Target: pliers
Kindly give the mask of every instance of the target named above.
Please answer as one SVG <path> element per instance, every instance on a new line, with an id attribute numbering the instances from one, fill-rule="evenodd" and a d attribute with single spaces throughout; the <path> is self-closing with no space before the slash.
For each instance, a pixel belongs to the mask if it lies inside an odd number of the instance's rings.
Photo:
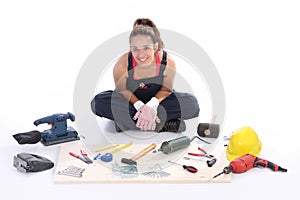
<path id="1" fill-rule="evenodd" d="M 74 153 L 70 152 L 69 153 L 70 155 L 81 160 L 86 163 L 89 164 L 93 163 L 93 161 L 88 157 L 86 152 L 84 150 L 80 150 L 81 154 L 82 155 L 78 155 Z"/>
<path id="2" fill-rule="evenodd" d="M 199 147 L 198 146 L 198 150 L 202 152 L 203 153 L 197 154 L 199 153 L 188 153 L 188 155 L 195 156 L 197 156 L 209 158 L 209 160 L 206 160 L 208 167 L 211 167 L 216 163 L 217 159 L 213 157 L 215 156 L 211 155 L 208 155 L 206 151 L 203 149 Z M 185 157 L 185 159 L 189 159 L 191 158 Z"/>
<path id="3" fill-rule="evenodd" d="M 212 159 L 214 156 L 212 155 L 208 155 L 206 151 L 203 149 L 199 147 L 198 146 L 198 150 L 202 152 L 203 153 L 198 154 L 200 153 L 188 153 L 188 155 L 195 156 L 205 157 L 208 158 Z"/>

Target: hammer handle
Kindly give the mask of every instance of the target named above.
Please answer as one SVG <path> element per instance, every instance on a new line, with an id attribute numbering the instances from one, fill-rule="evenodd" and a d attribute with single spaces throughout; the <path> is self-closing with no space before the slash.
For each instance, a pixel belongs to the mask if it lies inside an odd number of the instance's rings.
<path id="1" fill-rule="evenodd" d="M 136 155 L 135 156 L 130 159 L 134 161 L 135 161 L 137 160 L 149 152 L 156 148 L 157 145 L 153 143 L 154 144 L 152 144 L 141 151 Z"/>

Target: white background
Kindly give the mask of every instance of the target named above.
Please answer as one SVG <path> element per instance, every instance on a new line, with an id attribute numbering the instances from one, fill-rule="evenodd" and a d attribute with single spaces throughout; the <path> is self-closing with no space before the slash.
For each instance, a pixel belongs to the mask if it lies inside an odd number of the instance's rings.
<path id="1" fill-rule="evenodd" d="M 0 79 L 1 91 L 0 118 L 1 122 L 0 133 L 1 198 L 18 199 L 43 199 L 68 198 L 73 200 L 91 197 L 105 199 L 181 199 L 185 198 L 238 199 L 251 199 L 255 198 L 280 199 L 297 195 L 299 172 L 299 107 L 300 97 L 299 93 L 300 41 L 300 15 L 298 1 L 237 1 L 97 1 L 0 1 Z M 37 153 L 55 161 L 58 154 L 58 147 L 45 147 L 40 144 L 20 146 L 11 136 L 16 133 L 29 131 L 37 128 L 32 124 L 35 119 L 51 114 L 72 111 L 73 91 L 77 75 L 83 63 L 90 53 L 103 42 L 115 35 L 130 30 L 135 19 L 140 17 L 149 17 L 161 28 L 172 30 L 181 33 L 198 43 L 208 54 L 216 65 L 222 79 L 226 96 L 226 121 L 223 131 L 229 132 L 245 125 L 249 125 L 256 130 L 263 144 L 260 156 L 288 169 L 288 173 L 274 173 L 267 169 L 254 169 L 246 173 L 232 176 L 232 182 L 227 184 L 104 184 L 58 185 L 52 183 L 54 170 L 33 174 L 21 174 L 12 166 L 13 156 L 23 151 Z"/>

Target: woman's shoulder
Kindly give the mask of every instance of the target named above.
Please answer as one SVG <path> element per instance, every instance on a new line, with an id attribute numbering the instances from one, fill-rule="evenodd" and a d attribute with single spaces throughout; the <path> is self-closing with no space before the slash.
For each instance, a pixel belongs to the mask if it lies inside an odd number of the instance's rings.
<path id="1" fill-rule="evenodd" d="M 127 52 L 123 54 L 118 58 L 117 63 L 126 63 L 127 65 L 128 60 L 128 56 L 129 52 Z"/>
<path id="2" fill-rule="evenodd" d="M 127 53 L 122 54 L 118 59 L 115 65 L 115 68 L 119 68 L 118 69 L 122 68 L 126 68 L 127 70 L 128 60 L 128 56 L 129 52 L 125 52 Z"/>

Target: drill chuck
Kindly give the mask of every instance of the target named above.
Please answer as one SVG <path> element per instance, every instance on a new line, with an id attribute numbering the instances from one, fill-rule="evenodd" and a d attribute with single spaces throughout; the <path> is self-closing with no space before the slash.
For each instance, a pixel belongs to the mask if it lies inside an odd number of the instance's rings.
<path id="1" fill-rule="evenodd" d="M 228 166 L 224 168 L 223 171 L 224 174 L 228 174 L 232 172 L 233 170 L 232 166 Z"/>

